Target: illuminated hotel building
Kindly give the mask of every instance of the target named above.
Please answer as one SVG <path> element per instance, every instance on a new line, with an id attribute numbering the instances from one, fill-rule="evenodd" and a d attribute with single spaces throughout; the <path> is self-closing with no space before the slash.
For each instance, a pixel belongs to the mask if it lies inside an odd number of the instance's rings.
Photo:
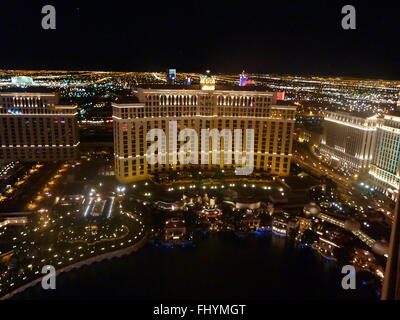
<path id="1" fill-rule="evenodd" d="M 45 161 L 66 160 L 76 158 L 79 141 L 78 141 L 77 118 L 77 110 L 76 106 L 72 106 L 58 105 L 59 101 L 58 95 L 54 93 L 10 92 L 0 92 L 0 160 L 41 161 Z"/>
<path id="2" fill-rule="evenodd" d="M 254 168 L 275 175 L 288 176 L 290 169 L 290 162 L 292 154 L 292 138 L 294 130 L 296 107 L 277 104 L 277 93 L 256 91 L 230 90 L 215 90 L 215 76 L 202 76 L 200 80 L 201 89 L 192 89 L 186 86 L 181 89 L 177 86 L 170 87 L 173 89 L 158 88 L 144 89 L 134 89 L 134 97 L 130 99 L 123 99 L 113 102 L 115 170 L 117 178 L 124 183 L 148 179 L 152 173 L 181 169 L 189 165 L 178 162 L 170 162 L 170 156 L 176 152 L 171 150 L 169 145 L 174 136 L 170 132 L 169 121 L 176 121 L 178 129 L 189 128 L 194 129 L 200 138 L 200 129 L 230 129 L 233 133 L 233 129 L 254 129 L 254 151 L 252 155 L 254 160 Z M 149 164 L 146 160 L 147 147 L 154 142 L 146 142 L 146 133 L 153 128 L 161 128 L 166 136 L 166 153 L 161 155 L 166 163 Z M 221 168 L 238 167 L 234 160 L 229 164 L 224 164 L 224 157 L 227 152 L 223 149 L 224 143 L 220 143 L 221 148 L 217 150 L 215 143 L 210 143 L 209 163 L 204 165 L 199 159 L 199 168 Z M 246 137 L 245 132 L 242 141 L 242 157 L 246 156 Z M 218 153 L 220 162 L 213 165 L 211 158 L 213 153 Z M 177 147 L 172 150 L 179 149 L 184 142 L 176 142 Z"/>
<path id="3" fill-rule="evenodd" d="M 376 146 L 374 156 L 369 173 L 378 189 L 393 199 L 397 199 L 400 186 L 400 116 L 389 115 L 385 115 L 381 118 L 379 118 L 378 123 L 376 137 Z"/>
<path id="4" fill-rule="evenodd" d="M 355 114 L 342 112 L 329 112 L 325 112 L 324 123 L 324 131 L 320 147 L 321 155 L 327 158 L 338 162 L 341 168 L 346 169 L 350 172 L 360 172 L 368 169 L 373 156 L 375 145 L 375 137 L 377 121 L 377 116 L 363 116 L 359 114 Z"/>

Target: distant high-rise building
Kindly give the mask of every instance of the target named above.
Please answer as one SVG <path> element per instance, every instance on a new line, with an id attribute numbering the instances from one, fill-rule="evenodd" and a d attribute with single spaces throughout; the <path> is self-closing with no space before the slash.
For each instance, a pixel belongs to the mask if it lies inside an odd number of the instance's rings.
<path id="1" fill-rule="evenodd" d="M 12 77 L 11 80 L 12 83 L 18 86 L 29 86 L 34 84 L 33 79 L 31 77 L 23 76 L 15 76 L 17 77 Z"/>
<path id="2" fill-rule="evenodd" d="M 79 141 L 78 139 L 77 120 L 77 106 L 58 105 L 59 101 L 58 95 L 54 93 L 12 92 L 2 92 L 0 95 L 0 160 L 41 161 L 45 161 L 64 160 L 76 158 Z"/>
<path id="3" fill-rule="evenodd" d="M 341 168 L 347 170 L 351 173 L 355 173 L 368 169 L 371 161 L 373 157 L 373 153 L 375 148 L 375 137 L 377 121 L 377 116 L 364 115 L 341 112 L 326 112 L 324 119 L 324 131 L 320 147 L 320 151 L 323 156 L 337 162 Z"/>
<path id="4" fill-rule="evenodd" d="M 254 169 L 262 170 L 271 174 L 285 176 L 289 175 L 292 152 L 292 139 L 294 131 L 296 107 L 278 104 L 276 93 L 261 91 L 250 91 L 226 89 L 222 90 L 215 90 L 215 78 L 206 74 L 201 85 L 202 90 L 196 90 L 175 86 L 170 89 L 154 86 L 150 89 L 134 89 L 134 98 L 126 99 L 120 99 L 113 104 L 115 168 L 116 177 L 122 182 L 126 183 L 148 179 L 152 173 L 183 169 L 193 165 L 182 163 L 176 149 L 180 150 L 184 143 L 174 131 L 171 122 L 175 122 L 178 130 L 193 129 L 200 138 L 202 129 L 217 129 L 221 133 L 223 128 L 232 133 L 236 128 L 244 132 L 242 140 L 238 140 L 242 151 L 238 152 L 237 156 L 247 157 L 247 142 L 246 129 L 254 129 L 254 151 L 249 152 L 254 160 Z M 225 143 L 210 143 L 208 151 L 200 150 L 200 141 L 198 146 L 191 144 L 189 148 L 190 152 L 199 151 L 196 155 L 198 161 L 197 168 L 231 168 L 240 166 L 234 161 L 225 164 L 224 157 L 231 155 L 236 156 L 235 151 L 224 149 Z M 148 163 L 146 155 L 149 147 L 153 143 L 146 140 L 147 133 L 152 129 L 158 128 L 165 132 L 166 140 L 160 142 L 166 152 L 158 151 L 158 155 L 165 163 Z M 200 160 L 203 154 L 209 160 L 205 166 Z M 219 159 L 217 163 L 213 163 L 214 154 Z"/>
<path id="5" fill-rule="evenodd" d="M 239 86 L 245 86 L 249 85 L 254 84 L 254 81 L 248 78 L 246 74 L 245 75 L 245 71 L 244 70 L 240 76 L 239 82 Z"/>
<path id="6" fill-rule="evenodd" d="M 167 78 L 167 80 L 166 78 L 168 84 L 175 84 L 176 76 L 176 69 L 168 69 Z"/>
<path id="7" fill-rule="evenodd" d="M 378 189 L 394 200 L 399 197 L 400 179 L 400 116 L 390 115 L 385 115 L 379 118 L 376 135 L 376 145 L 373 159 L 369 173 Z"/>

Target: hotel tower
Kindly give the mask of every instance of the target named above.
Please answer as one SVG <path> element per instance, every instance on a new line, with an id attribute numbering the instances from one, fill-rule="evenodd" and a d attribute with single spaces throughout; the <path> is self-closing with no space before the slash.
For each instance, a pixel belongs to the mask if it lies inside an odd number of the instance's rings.
<path id="1" fill-rule="evenodd" d="M 376 146 L 372 163 L 369 172 L 374 184 L 380 191 L 393 200 L 399 199 L 400 177 L 400 111 L 399 113 L 384 115 L 379 118 L 376 135 Z"/>
<path id="2" fill-rule="evenodd" d="M 183 169 L 187 164 L 180 162 L 176 151 L 186 142 L 175 140 L 176 136 L 171 131 L 171 123 L 176 124 L 177 130 L 191 129 L 201 136 L 201 131 L 217 129 L 221 132 L 225 129 L 232 133 L 236 129 L 240 129 L 244 134 L 239 142 L 242 148 L 240 153 L 243 158 L 249 157 L 253 159 L 254 169 L 261 170 L 274 175 L 287 176 L 290 171 L 290 162 L 292 154 L 292 138 L 294 130 L 296 107 L 284 105 L 277 101 L 278 94 L 272 92 L 244 90 L 215 90 L 215 77 L 209 75 L 200 77 L 200 88 L 175 85 L 168 89 L 154 85 L 149 88 L 133 88 L 133 97 L 118 99 L 113 105 L 115 170 L 118 180 L 125 183 L 148 179 L 152 173 Z M 208 152 L 200 151 L 200 145 L 190 144 L 189 153 L 195 148 L 199 148 L 196 158 L 199 168 L 225 168 L 242 166 L 234 161 L 226 164 L 224 160 L 231 151 L 222 147 L 226 145 L 218 138 L 218 142 L 211 140 Z M 147 150 L 152 143 L 146 140 L 147 133 L 152 129 L 161 129 L 165 134 L 166 138 L 162 143 L 162 154 L 157 154 L 163 161 L 156 163 L 148 163 L 147 158 Z M 245 133 L 247 129 L 253 129 L 254 135 L 252 143 L 254 147 L 250 155 L 246 144 L 250 142 Z M 209 161 L 205 165 L 199 158 L 209 155 Z M 211 159 L 217 154 L 218 163 Z"/>
<path id="3" fill-rule="evenodd" d="M 368 170 L 373 157 L 376 137 L 377 116 L 365 115 L 358 113 L 336 112 L 326 111 L 324 117 L 324 131 L 320 148 L 321 155 L 338 164 L 341 168 L 349 171 L 349 173 L 356 173 Z"/>
<path id="4" fill-rule="evenodd" d="M 59 98 L 57 94 L 53 93 L 11 92 L 0 92 L 0 160 L 39 161 L 51 161 L 72 159 L 77 157 L 78 140 L 77 119 L 77 107 L 73 106 L 59 105 Z"/>

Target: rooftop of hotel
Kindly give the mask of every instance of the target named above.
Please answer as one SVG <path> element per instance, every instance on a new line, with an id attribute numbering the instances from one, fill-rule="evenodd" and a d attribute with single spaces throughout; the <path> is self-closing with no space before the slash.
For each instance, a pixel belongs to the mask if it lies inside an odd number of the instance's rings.
<path id="1" fill-rule="evenodd" d="M 141 84 L 143 85 L 132 87 L 135 89 L 148 89 L 171 90 L 197 90 L 202 91 L 199 82 L 195 84 L 188 85 L 182 84 Z M 266 90 L 266 87 L 262 86 L 249 85 L 249 86 L 230 85 L 226 85 L 216 84 L 215 89 L 210 91 L 256 91 L 265 93 L 270 91 Z"/>
<path id="2" fill-rule="evenodd" d="M 346 115 L 360 118 L 367 119 L 376 115 L 377 115 L 375 112 L 371 111 L 348 111 L 328 110 L 328 112 L 331 112 Z"/>
<path id="3" fill-rule="evenodd" d="M 9 96 L 11 93 L 26 94 L 26 95 L 31 94 L 35 94 L 52 95 L 56 95 L 52 89 L 44 87 L 28 87 L 24 88 L 18 87 L 13 87 L 11 88 L 1 89 L 0 92 L 0 96 L 4 96 L 5 95 Z"/>
<path id="4" fill-rule="evenodd" d="M 400 117 L 400 110 L 396 110 L 389 112 L 387 115 L 389 116 Z"/>
<path id="5" fill-rule="evenodd" d="M 139 99 L 135 96 L 123 96 L 115 98 L 114 103 L 121 104 L 129 104 L 140 103 Z"/>

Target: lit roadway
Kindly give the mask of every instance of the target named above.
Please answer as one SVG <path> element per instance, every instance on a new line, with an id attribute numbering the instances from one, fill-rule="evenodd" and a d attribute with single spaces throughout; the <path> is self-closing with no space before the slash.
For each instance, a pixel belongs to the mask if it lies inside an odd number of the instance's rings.
<path id="1" fill-rule="evenodd" d="M 318 176 L 326 176 L 337 184 L 339 188 L 347 192 L 352 190 L 352 184 L 351 180 L 347 177 L 346 178 L 342 176 L 324 164 L 308 150 L 308 148 L 298 143 L 294 142 L 295 148 L 293 155 L 293 160 L 301 165 L 311 171 Z"/>
<path id="2" fill-rule="evenodd" d="M 164 78 L 159 77 L 154 71 L 152 74 L 153 75 L 155 79 L 166 82 L 167 80 Z"/>
<path id="3" fill-rule="evenodd" d="M 302 167 L 307 169 L 317 176 L 324 176 L 336 183 L 338 191 L 342 193 L 346 200 L 352 202 L 356 205 L 361 206 L 366 210 L 369 206 L 376 210 L 382 208 L 387 211 L 391 211 L 388 205 L 388 200 L 381 196 L 375 193 L 374 195 L 374 199 L 371 199 L 361 193 L 353 184 L 354 180 L 348 177 L 344 177 L 332 169 L 328 166 L 323 164 L 318 158 L 309 151 L 308 147 L 295 142 L 294 143 L 294 151 L 292 159 Z M 379 207 L 374 200 L 377 200 L 378 198 L 386 202 Z"/>

